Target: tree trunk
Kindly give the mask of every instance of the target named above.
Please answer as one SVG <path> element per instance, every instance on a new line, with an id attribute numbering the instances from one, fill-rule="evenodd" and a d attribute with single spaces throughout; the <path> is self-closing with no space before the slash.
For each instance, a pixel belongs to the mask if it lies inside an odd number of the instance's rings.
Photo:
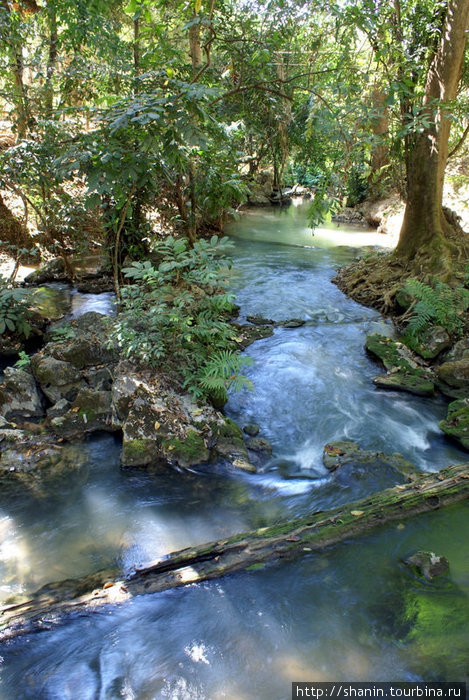
<path id="1" fill-rule="evenodd" d="M 410 140 L 407 156 L 406 168 L 407 174 L 407 202 L 397 250 L 399 256 L 410 259 L 423 248 L 432 248 L 432 257 L 436 260 L 441 260 L 448 247 L 447 236 L 449 226 L 443 213 L 442 202 L 444 177 L 448 153 L 448 145 L 451 121 L 448 104 L 455 99 L 463 62 L 466 39 L 466 32 L 469 22 L 469 0 L 449 0 L 446 15 L 442 29 L 440 44 L 432 59 L 428 73 L 422 107 L 421 118 L 426 119 L 430 125 L 425 127 Z"/>
<path id="2" fill-rule="evenodd" d="M 386 102 L 387 95 L 380 83 L 377 83 L 374 87 L 371 94 L 371 99 L 373 110 L 373 115 L 371 121 L 371 128 L 375 141 L 372 148 L 370 162 L 370 174 L 368 178 L 369 190 L 369 196 L 373 197 L 380 194 L 380 185 L 385 174 L 385 169 L 389 164 L 389 153 L 386 138 L 388 134 L 389 126 L 388 108 Z"/>
<path id="3" fill-rule="evenodd" d="M 316 551 L 361 534 L 379 525 L 443 507 L 469 497 L 469 464 L 448 467 L 435 474 L 421 475 L 407 485 L 400 485 L 371 495 L 357 502 L 341 506 L 325 512 L 321 511 L 253 531 L 239 534 L 222 541 L 216 541 L 179 551 L 164 558 L 154 565 L 138 570 L 126 579 L 116 579 L 117 570 L 102 571 L 90 576 L 75 580 L 71 579 L 42 587 L 26 602 L 3 608 L 1 639 L 8 639 L 23 633 L 48 628 L 72 612 L 88 613 L 104 605 L 127 601 L 137 595 L 158 592 L 192 583 L 213 579 L 237 571 L 261 565 L 268 561 L 289 558 L 300 553 Z"/>
<path id="4" fill-rule="evenodd" d="M 189 45 L 193 74 L 194 76 L 198 71 L 202 64 L 202 53 L 200 32 L 201 26 L 199 23 L 190 25 L 188 36 L 189 36 Z M 193 20 L 197 19 L 197 14 L 194 13 Z"/>
<path id="5" fill-rule="evenodd" d="M 49 29 L 49 46 L 48 59 L 46 73 L 46 79 L 44 87 L 44 104 L 46 115 L 49 119 L 53 117 L 53 108 L 54 96 L 53 79 L 56 67 L 58 54 L 58 41 L 57 16 L 55 2 L 47 2 L 47 9 Z"/>

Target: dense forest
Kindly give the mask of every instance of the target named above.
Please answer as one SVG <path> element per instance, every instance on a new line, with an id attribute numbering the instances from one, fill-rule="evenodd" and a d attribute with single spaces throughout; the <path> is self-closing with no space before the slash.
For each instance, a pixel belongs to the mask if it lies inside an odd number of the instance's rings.
<path id="1" fill-rule="evenodd" d="M 0 507 L 23 508 L 26 520 L 70 482 L 75 490 L 86 488 L 93 445 L 106 433 L 105 461 L 128 469 L 116 490 L 132 494 L 140 478 L 148 478 L 144 489 L 173 492 L 172 477 L 188 487 L 177 507 L 184 513 L 205 489 L 215 504 L 226 488 L 225 511 L 239 506 L 239 519 L 201 536 L 179 540 L 154 563 L 150 555 L 122 566 L 132 538 L 107 560 L 101 551 L 80 568 L 75 561 L 55 575 L 32 575 L 2 598 L 0 639 L 7 640 L 66 618 L 73 611 L 86 615 L 101 606 L 246 570 L 263 569 L 266 562 L 318 551 L 396 520 L 438 509 L 468 498 L 469 402 L 469 208 L 469 68 L 466 38 L 469 27 L 469 0 L 330 0 L 306 3 L 287 0 L 0 0 Z M 400 680 L 463 680 L 468 676 L 459 657 L 469 646 L 458 626 L 454 666 L 446 659 L 431 676 L 428 670 L 439 653 L 428 647 L 429 623 L 421 635 L 425 585 L 440 605 L 440 575 L 447 576 L 447 559 L 425 551 L 404 560 L 421 589 L 408 592 L 401 569 L 388 578 L 396 584 L 389 598 L 398 611 L 389 626 L 395 647 L 411 645 L 421 665 Z M 266 474 L 296 498 L 295 483 L 317 479 L 321 498 L 262 506 L 242 489 L 257 489 Z M 263 698 L 264 694 L 193 695 L 94 693 L 88 697 Z M 330 259 L 321 251 L 323 227 L 351 226 Z M 100 299 L 90 312 L 73 314 L 73 299 L 79 294 Z M 371 380 L 372 398 L 363 387 L 373 359 L 387 372 Z M 461 591 L 448 585 L 451 609 L 462 622 Z M 358 428 L 358 417 L 381 422 L 391 437 L 382 445 L 379 426 Z M 280 240 L 290 220 L 308 227 L 308 241 L 297 231 Z M 276 343 L 285 342 L 287 358 L 281 377 L 277 371 Z M 304 401 L 301 391 L 314 361 L 318 368 Z M 371 227 L 379 225 L 386 240 L 375 247 Z M 262 237 L 265 224 L 278 229 L 278 240 Z M 286 218 L 300 200 L 303 219 Z M 300 407 L 300 419 L 288 412 L 292 396 Z M 69 500 L 54 509 L 65 522 Z M 33 689 L 17 697 L 53 697 Z M 210 492 L 207 473 L 223 482 Z M 320 433 L 314 453 L 310 443 L 316 427 Z M 366 673 L 353 669 L 353 678 L 366 681 Z M 294 370 L 302 351 L 309 360 Z M 243 227 L 252 225 L 250 248 Z M 365 243 L 352 247 L 358 230 Z M 270 414 L 286 405 L 281 419 Z M 305 273 L 312 300 L 304 293 Z M 303 464 L 295 471 L 288 460 Z"/>

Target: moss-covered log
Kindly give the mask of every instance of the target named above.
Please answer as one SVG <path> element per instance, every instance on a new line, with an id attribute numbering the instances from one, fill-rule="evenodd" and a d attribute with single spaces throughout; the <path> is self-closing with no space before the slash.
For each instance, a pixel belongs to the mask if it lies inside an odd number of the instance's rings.
<path id="1" fill-rule="evenodd" d="M 126 579 L 119 579 L 116 570 L 103 571 L 88 577 L 47 585 L 32 595 L 28 601 L 2 608 L 1 638 L 6 639 L 25 632 L 48 628 L 61 621 L 71 612 L 86 613 L 105 605 L 123 602 L 141 594 L 158 592 L 192 583 L 215 578 L 240 570 L 260 567 L 266 562 L 294 556 L 303 552 L 316 551 L 367 531 L 381 524 L 437 509 L 469 497 L 469 463 L 448 467 L 435 474 L 422 475 L 406 485 L 400 485 L 371 495 L 364 499 L 323 512 L 318 512 L 263 528 L 176 552 L 152 565 L 137 571 Z"/>

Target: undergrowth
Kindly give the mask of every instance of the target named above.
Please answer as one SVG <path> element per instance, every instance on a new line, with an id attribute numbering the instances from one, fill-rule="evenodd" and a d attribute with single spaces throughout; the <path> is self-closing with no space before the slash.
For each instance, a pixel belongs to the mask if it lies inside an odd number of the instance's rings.
<path id="1" fill-rule="evenodd" d="M 462 335 L 465 323 L 465 313 L 469 307 L 469 289 L 459 286 L 454 288 L 441 281 L 437 281 L 431 286 L 416 279 L 409 279 L 404 287 L 404 291 L 416 300 L 409 322 L 406 328 L 406 335 L 416 339 L 420 340 L 427 329 L 432 326 L 442 326 L 451 336 L 458 337 Z"/>
<path id="2" fill-rule="evenodd" d="M 200 240 L 190 247 L 186 239 L 170 237 L 157 243 L 153 259 L 134 263 L 122 271 L 130 283 L 122 288 L 122 307 L 113 336 L 120 346 L 125 357 L 137 358 L 147 364 L 158 367 L 181 379 L 185 388 L 196 398 L 209 398 L 223 404 L 227 398 L 227 390 L 231 387 L 238 389 L 251 383 L 241 374 L 242 367 L 250 363 L 250 358 L 240 356 L 236 346 L 236 331 L 229 322 L 234 308 L 232 298 L 227 292 L 226 276 L 230 263 L 225 254 L 228 247 L 228 239 L 215 236 L 209 241 Z"/>

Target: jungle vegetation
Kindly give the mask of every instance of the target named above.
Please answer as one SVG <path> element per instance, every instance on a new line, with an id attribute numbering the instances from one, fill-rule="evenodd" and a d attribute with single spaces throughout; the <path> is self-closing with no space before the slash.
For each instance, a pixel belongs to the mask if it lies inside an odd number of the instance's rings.
<path id="1" fill-rule="evenodd" d="M 317 222 L 330 210 L 397 190 L 406 202 L 405 216 L 396 252 L 369 264 L 370 274 L 365 284 L 353 270 L 341 280 L 347 292 L 372 290 L 371 301 L 392 298 L 403 277 L 437 273 L 449 282 L 456 262 L 464 259 L 468 248 L 455 216 L 443 209 L 443 182 L 448 159 L 464 152 L 467 133 L 468 72 L 466 54 L 469 0 L 373 0 L 316 2 L 225 0 L 110 0 L 0 0 L 0 102 L 2 113 L 0 168 L 0 237 L 4 249 L 21 261 L 34 251 L 67 257 L 77 251 L 105 247 L 118 293 L 126 264 L 148 258 L 155 240 L 171 235 L 185 237 L 192 248 L 198 239 L 220 233 L 228 216 L 243 202 L 261 170 L 270 170 L 276 190 L 297 183 L 313 188 L 312 220 Z"/>

